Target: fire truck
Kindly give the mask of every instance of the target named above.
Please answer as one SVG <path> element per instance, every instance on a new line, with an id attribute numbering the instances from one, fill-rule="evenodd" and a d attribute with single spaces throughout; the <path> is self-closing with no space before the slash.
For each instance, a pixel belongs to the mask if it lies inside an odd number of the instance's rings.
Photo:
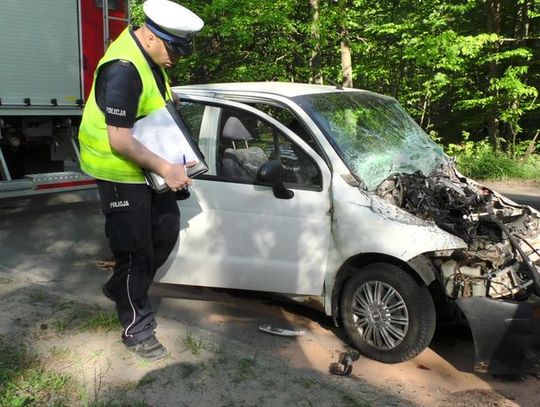
<path id="1" fill-rule="evenodd" d="M 110 42 L 116 38 L 129 23 L 129 0 L 2 0 L 0 11 L 0 142 L 0 198 L 24 196 L 54 192 L 79 190 L 95 187 L 95 180 L 79 171 L 79 154 L 77 135 L 84 105 L 92 86 L 93 74 L 99 60 Z"/>

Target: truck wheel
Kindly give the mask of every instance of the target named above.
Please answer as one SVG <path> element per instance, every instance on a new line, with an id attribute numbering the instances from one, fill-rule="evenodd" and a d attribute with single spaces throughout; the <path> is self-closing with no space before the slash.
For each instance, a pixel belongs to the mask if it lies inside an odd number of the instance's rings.
<path id="1" fill-rule="evenodd" d="M 347 335 L 357 349 L 363 354 L 373 359 L 386 363 L 396 363 L 408 360 L 416 356 L 428 346 L 434 334 L 436 322 L 435 309 L 431 295 L 426 286 L 420 285 L 402 269 L 394 265 L 385 263 L 375 263 L 361 268 L 345 282 L 340 304 L 342 321 Z"/>

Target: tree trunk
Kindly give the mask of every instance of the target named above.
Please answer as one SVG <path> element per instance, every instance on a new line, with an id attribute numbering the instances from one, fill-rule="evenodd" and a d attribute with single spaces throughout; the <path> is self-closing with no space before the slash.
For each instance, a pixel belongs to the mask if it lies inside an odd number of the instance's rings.
<path id="1" fill-rule="evenodd" d="M 524 41 L 529 35 L 529 11 L 533 6 L 532 2 L 535 0 L 523 0 L 517 4 L 516 19 L 516 23 L 514 29 L 515 42 L 513 42 L 513 47 L 518 48 L 524 45 Z M 512 153 L 515 159 L 516 155 L 516 143 L 517 135 L 520 131 L 519 122 L 519 118 L 508 121 L 509 132 L 512 139 Z M 520 102 L 517 97 L 512 100 L 510 105 L 510 109 L 516 111 L 519 109 Z"/>
<path id="2" fill-rule="evenodd" d="M 428 130 L 427 126 L 429 126 L 429 117 L 427 120 L 428 124 L 425 128 L 424 125 L 424 119 L 425 121 L 427 114 L 428 116 L 428 111 L 430 104 L 430 98 L 428 94 L 426 94 L 424 98 L 423 108 L 422 109 L 422 113 L 420 121 L 420 126 L 425 130 L 427 131 Z"/>
<path id="3" fill-rule="evenodd" d="M 535 0 L 524 0 L 519 4 L 517 6 L 517 16 L 515 30 L 515 36 L 518 40 L 528 38 L 530 33 L 530 25 L 529 10 L 532 10 L 534 6 L 533 1 Z"/>
<path id="4" fill-rule="evenodd" d="M 533 138 L 529 143 L 529 145 L 527 149 L 522 158 L 523 161 L 527 161 L 531 155 L 535 150 L 535 143 L 537 138 L 540 134 L 540 130 L 538 130 L 535 134 Z"/>
<path id="5" fill-rule="evenodd" d="M 323 80 L 320 67 L 321 59 L 320 29 L 319 0 L 309 0 L 311 11 L 312 20 L 311 29 L 311 36 L 313 47 L 309 64 L 311 73 L 309 82 L 317 84 L 323 84 Z"/>
<path id="6" fill-rule="evenodd" d="M 494 101 L 488 113 L 488 132 L 490 143 L 495 150 L 498 150 L 499 146 L 500 126 L 498 115 L 498 91 L 492 91 L 492 96 L 494 96 Z M 500 0 L 489 0 L 487 4 L 488 8 L 487 13 L 487 24 L 488 32 L 500 35 L 501 31 L 501 5 Z M 499 71 L 497 61 L 490 61 L 490 81 L 499 77 Z M 494 46 L 492 52 L 495 54 L 499 52 L 499 43 L 497 42 Z"/>
<path id="7" fill-rule="evenodd" d="M 352 63 L 351 52 L 348 41 L 342 39 L 340 46 L 341 48 L 341 59 L 343 80 L 342 81 L 342 86 L 346 88 L 352 88 L 353 86 Z"/>
<path id="8" fill-rule="evenodd" d="M 341 52 L 342 82 L 342 86 L 346 88 L 352 88 L 353 86 L 352 59 L 349 39 L 349 35 L 346 20 L 347 4 L 347 0 L 340 0 L 339 3 L 340 10 L 341 28 L 341 35 L 340 48 Z"/>

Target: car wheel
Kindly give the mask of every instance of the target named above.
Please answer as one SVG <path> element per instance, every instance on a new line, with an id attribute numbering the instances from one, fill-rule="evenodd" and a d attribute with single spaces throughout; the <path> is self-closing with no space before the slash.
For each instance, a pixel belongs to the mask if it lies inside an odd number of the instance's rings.
<path id="1" fill-rule="evenodd" d="M 408 360 L 416 356 L 428 346 L 433 336 L 436 324 L 435 309 L 431 295 L 426 286 L 420 285 L 407 273 L 395 265 L 383 263 L 375 263 L 361 268 L 345 282 L 340 302 L 342 321 L 347 335 L 357 349 L 363 354 L 373 359 L 386 363 L 396 363 Z"/>

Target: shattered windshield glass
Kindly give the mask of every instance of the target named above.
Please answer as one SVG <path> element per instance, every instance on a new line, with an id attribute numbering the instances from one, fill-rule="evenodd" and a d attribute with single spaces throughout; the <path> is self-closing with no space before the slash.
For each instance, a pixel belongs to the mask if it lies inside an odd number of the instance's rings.
<path id="1" fill-rule="evenodd" d="M 400 173 L 411 174 L 420 170 L 426 176 L 444 160 L 443 151 L 402 108 L 395 99 L 367 92 L 342 92 L 307 95 L 297 98 L 297 102 L 312 118 L 325 134 L 349 167 L 364 183 L 368 190 L 374 190 L 384 180 L 392 174 Z"/>

